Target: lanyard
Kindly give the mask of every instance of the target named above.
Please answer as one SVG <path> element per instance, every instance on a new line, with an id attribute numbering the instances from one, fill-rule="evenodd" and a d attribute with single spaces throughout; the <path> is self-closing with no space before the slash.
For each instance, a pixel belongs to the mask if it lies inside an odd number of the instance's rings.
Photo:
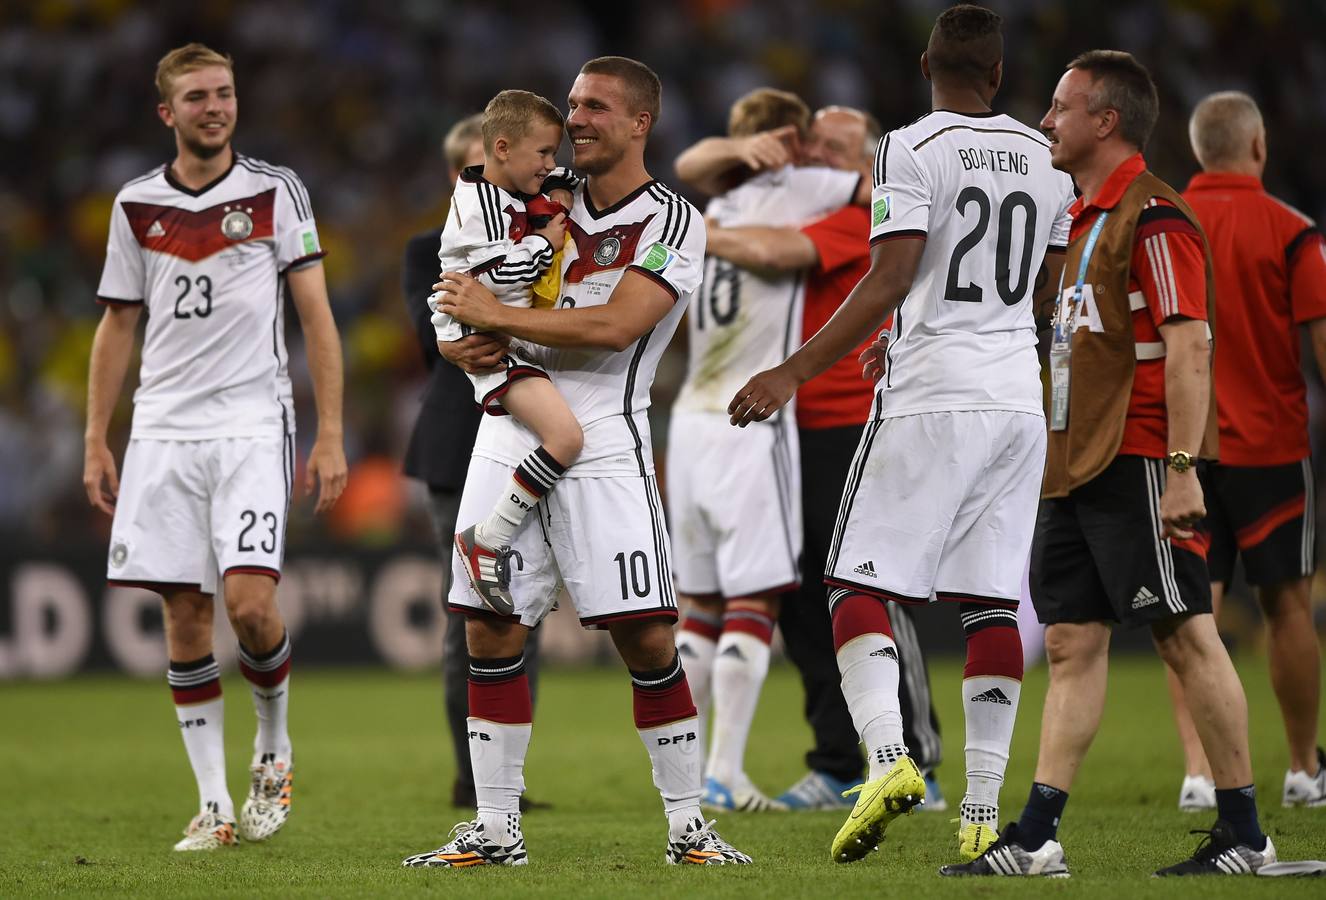
<path id="1" fill-rule="evenodd" d="M 1080 261 L 1079 270 L 1073 291 L 1071 305 L 1066 311 L 1061 307 L 1055 326 L 1053 343 L 1055 348 L 1061 352 L 1068 350 L 1074 325 L 1082 304 L 1084 285 L 1089 264 L 1094 248 L 1108 216 L 1108 211 L 1102 211 L 1096 219 L 1088 235 Z M 1061 273 L 1061 294 L 1063 276 Z"/>

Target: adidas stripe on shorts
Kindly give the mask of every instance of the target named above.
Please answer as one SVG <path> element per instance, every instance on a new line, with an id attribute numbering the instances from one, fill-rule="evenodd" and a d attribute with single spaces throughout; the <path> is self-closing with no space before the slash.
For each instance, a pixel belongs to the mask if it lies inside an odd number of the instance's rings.
<path id="1" fill-rule="evenodd" d="M 1162 540 L 1159 504 L 1167 473 L 1164 460 L 1122 454 L 1091 481 L 1062 498 L 1047 498 L 1041 502 L 1032 554 L 1030 588 L 1034 606 L 1041 623 L 1108 621 L 1140 626 L 1186 613 L 1210 613 L 1211 609 L 1210 581 L 1206 561 L 1207 538 L 1201 530 L 1189 541 Z"/>
<path id="2" fill-rule="evenodd" d="M 966 602 L 993 600 L 1016 603 L 1022 595 L 1023 578 L 1035 520 L 1045 456 L 1045 421 L 1041 415 L 1001 410 L 927 412 L 869 421 L 849 471 L 825 573 L 826 584 L 906 603 L 924 603 L 933 598 Z"/>

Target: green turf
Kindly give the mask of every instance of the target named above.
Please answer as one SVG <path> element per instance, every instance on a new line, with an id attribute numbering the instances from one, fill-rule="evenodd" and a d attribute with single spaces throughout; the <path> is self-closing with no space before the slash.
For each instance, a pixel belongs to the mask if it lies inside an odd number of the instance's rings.
<path id="1" fill-rule="evenodd" d="M 1195 845 L 1186 829 L 1209 826 L 1210 816 L 1186 816 L 1174 808 L 1180 764 L 1160 673 L 1153 659 L 1116 659 L 1105 722 L 1073 795 L 1061 833 L 1075 877 L 1066 882 L 953 882 L 936 877 L 936 867 L 953 859 L 955 843 L 948 813 L 917 814 L 895 823 L 881 851 L 855 866 L 834 865 L 827 847 L 842 818 L 835 813 L 721 817 L 723 835 L 753 855 L 758 865 L 742 869 L 682 870 L 663 865 L 664 822 L 643 749 L 631 725 L 629 683 L 622 672 L 607 670 L 558 671 L 545 676 L 527 774 L 530 793 L 556 807 L 525 818 L 531 866 L 498 870 L 401 870 L 401 857 L 434 848 L 463 813 L 447 806 L 452 769 L 444 733 L 438 679 L 367 671 L 296 671 L 292 725 L 297 751 L 295 813 L 288 828 L 267 844 L 208 854 L 174 854 L 169 848 L 193 811 L 196 796 L 162 683 L 93 676 L 59 684 L 0 684 L 0 897 L 86 892 L 141 896 L 372 896 L 411 892 L 484 897 L 724 896 L 729 897 L 1020 896 L 1028 892 L 1057 896 L 1323 896 L 1322 880 L 1219 879 L 1159 883 L 1145 877 L 1156 867 L 1177 861 Z M 1262 660 L 1243 660 L 1263 821 L 1285 858 L 1326 857 L 1325 810 L 1283 810 L 1278 806 L 1284 742 Z M 751 741 L 748 770 L 757 783 L 774 792 L 800 776 L 808 732 L 800 717 L 801 692 L 792 669 L 778 665 L 772 670 Z M 1009 816 L 1020 810 L 1033 765 L 1045 673 L 1029 673 L 1003 803 Z M 940 662 L 933 673 L 948 738 L 940 782 L 952 802 L 960 797 L 962 778 L 958 666 Z M 239 806 L 254 721 L 243 682 L 227 678 L 230 785 Z"/>

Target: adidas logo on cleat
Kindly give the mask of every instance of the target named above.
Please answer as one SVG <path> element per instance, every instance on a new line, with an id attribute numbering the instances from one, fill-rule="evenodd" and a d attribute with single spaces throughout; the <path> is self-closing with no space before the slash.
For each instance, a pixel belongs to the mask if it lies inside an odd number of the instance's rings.
<path id="1" fill-rule="evenodd" d="M 882 647 L 868 654 L 871 657 L 882 657 L 891 659 L 895 662 L 898 662 L 898 658 L 895 650 L 891 647 Z"/>
<path id="2" fill-rule="evenodd" d="M 866 562 L 854 568 L 854 573 L 864 575 L 872 578 L 876 578 L 877 574 L 872 560 Z"/>
<path id="3" fill-rule="evenodd" d="M 1148 587 L 1142 586 L 1132 600 L 1131 608 L 1136 610 L 1160 602 L 1158 597 L 1147 588 Z"/>
<path id="4" fill-rule="evenodd" d="M 974 702 L 988 702 L 1003 705 L 1012 705 L 1010 700 L 1007 697 L 998 687 L 987 690 L 970 698 Z"/>

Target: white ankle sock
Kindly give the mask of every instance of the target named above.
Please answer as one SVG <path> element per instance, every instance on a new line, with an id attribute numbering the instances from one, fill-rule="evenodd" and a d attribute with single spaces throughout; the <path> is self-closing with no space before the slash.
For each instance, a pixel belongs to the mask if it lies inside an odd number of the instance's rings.
<path id="1" fill-rule="evenodd" d="M 998 811 L 999 794 L 1004 778 L 1020 695 L 1021 683 L 1013 678 L 998 676 L 975 676 L 962 680 L 962 693 L 966 734 L 965 752 L 967 779 L 967 791 L 962 803 L 964 814 L 967 807 L 991 807 Z"/>
<path id="2" fill-rule="evenodd" d="M 698 720 L 693 717 L 664 725 L 637 730 L 650 756 L 654 784 L 660 793 L 672 836 L 679 836 L 693 820 L 701 818 L 699 799 L 703 791 Z"/>
<path id="3" fill-rule="evenodd" d="M 713 700 L 712 735 L 706 771 L 709 776 L 730 786 L 744 771 L 744 754 L 760 692 L 768 671 L 770 655 L 770 644 L 753 635 L 738 631 L 725 631 L 717 644 L 713 667 Z"/>
<path id="4" fill-rule="evenodd" d="M 704 747 L 712 693 L 711 686 L 717 642 L 704 635 L 682 628 L 677 633 L 676 641 L 677 649 L 692 695 L 697 711 L 697 731 L 700 747 Z M 688 611 L 687 616 L 695 614 Z"/>
<path id="5" fill-rule="evenodd" d="M 556 485 L 566 470 L 541 445 L 526 457 L 517 467 L 491 513 L 476 528 L 476 537 L 483 545 L 492 550 L 511 545 L 518 530 L 528 514 L 544 495 Z"/>
<path id="6" fill-rule="evenodd" d="M 893 761 L 906 753 L 898 694 L 899 672 L 896 645 L 891 637 L 877 633 L 859 635 L 838 649 L 837 658 L 842 680 L 842 690 L 854 723 L 867 750 L 870 779 L 878 778 L 886 772 Z"/>
<path id="7" fill-rule="evenodd" d="M 513 836 L 508 831 L 513 827 L 519 832 L 519 799 L 524 790 L 523 768 L 532 730 L 531 724 L 506 724 L 468 717 L 470 755 L 475 785 L 478 819 L 484 826 L 485 832 L 497 840 L 508 840 Z"/>
<path id="8" fill-rule="evenodd" d="M 224 741 L 224 699 L 219 696 L 209 701 L 175 707 L 179 727 L 198 786 L 201 809 L 209 803 L 215 803 L 220 814 L 227 819 L 234 819 L 233 803 L 226 784 Z"/>

